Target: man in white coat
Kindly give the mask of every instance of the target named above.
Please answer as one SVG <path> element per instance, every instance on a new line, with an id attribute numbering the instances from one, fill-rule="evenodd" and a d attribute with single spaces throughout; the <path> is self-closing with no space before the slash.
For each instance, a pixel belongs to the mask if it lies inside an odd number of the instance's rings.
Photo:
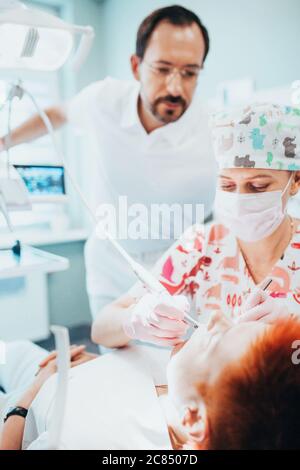
<path id="1" fill-rule="evenodd" d="M 56 130 L 68 122 L 85 133 L 89 140 L 83 156 L 90 171 L 90 187 L 93 209 L 99 208 L 102 216 L 106 207 L 115 208 L 123 233 L 125 225 L 120 201 L 126 202 L 129 216 L 137 215 L 137 207 L 148 211 L 154 204 L 172 208 L 176 204 L 182 208 L 186 205 L 204 204 L 204 218 L 210 216 L 214 196 L 215 170 L 208 130 L 208 117 L 204 105 L 195 94 L 199 77 L 209 50 L 209 37 L 206 28 L 195 14 L 181 6 L 171 6 L 155 11 L 144 20 L 138 30 L 135 54 L 130 58 L 134 81 L 117 80 L 109 77 L 88 86 L 67 103 L 49 108 L 45 111 Z M 85 251 L 87 286 L 92 313 L 94 318 L 102 308 L 125 292 L 132 285 L 134 278 L 127 266 L 107 241 L 99 240 L 94 232 L 88 240 Z M 173 242 L 175 234 L 170 222 L 170 233 L 164 233 L 153 223 L 147 236 L 147 221 L 139 219 L 144 237 L 131 236 L 127 232 L 121 236 L 121 242 L 126 250 L 138 261 L 150 267 Z M 0 150 L 36 139 L 47 132 L 40 116 L 34 116 L 12 132 L 11 138 L 0 138 Z M 192 211 L 184 220 L 187 227 L 195 222 L 196 211 Z"/>

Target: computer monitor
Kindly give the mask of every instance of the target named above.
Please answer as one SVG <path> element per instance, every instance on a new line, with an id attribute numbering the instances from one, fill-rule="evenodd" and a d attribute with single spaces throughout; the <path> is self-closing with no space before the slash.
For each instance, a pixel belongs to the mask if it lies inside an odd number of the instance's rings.
<path id="1" fill-rule="evenodd" d="M 40 165 L 13 165 L 23 180 L 29 193 L 32 203 L 39 202 L 51 203 L 60 202 L 66 202 L 67 196 L 66 196 L 64 166 Z"/>

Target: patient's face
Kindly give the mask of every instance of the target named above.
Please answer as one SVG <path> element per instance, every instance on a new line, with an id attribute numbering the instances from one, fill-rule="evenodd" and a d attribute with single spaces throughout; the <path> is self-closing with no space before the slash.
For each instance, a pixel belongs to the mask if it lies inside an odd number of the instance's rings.
<path id="1" fill-rule="evenodd" d="M 220 312 L 216 312 L 212 317 L 210 322 L 207 327 L 199 328 L 176 354 L 173 355 L 168 366 L 168 383 L 169 395 L 182 417 L 186 408 L 195 409 L 201 407 L 202 403 L 201 396 L 199 396 L 199 385 L 205 387 L 211 387 L 217 380 L 224 368 L 231 363 L 240 359 L 247 350 L 251 344 L 268 326 L 260 322 L 248 322 L 235 324 Z"/>

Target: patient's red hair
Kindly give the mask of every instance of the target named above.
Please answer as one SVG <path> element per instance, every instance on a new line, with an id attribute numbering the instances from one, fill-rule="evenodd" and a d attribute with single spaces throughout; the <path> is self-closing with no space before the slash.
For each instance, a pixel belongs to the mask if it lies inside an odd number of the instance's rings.
<path id="1" fill-rule="evenodd" d="M 261 335 L 254 342 L 238 364 L 233 364 L 225 369 L 212 389 L 206 391 L 204 398 L 206 403 L 209 429 L 208 437 L 204 445 L 206 449 L 300 449 L 300 364 L 295 363 L 300 361 L 300 321 L 290 318 L 278 322 L 270 327 Z M 293 353 L 296 360 L 292 361 Z"/>

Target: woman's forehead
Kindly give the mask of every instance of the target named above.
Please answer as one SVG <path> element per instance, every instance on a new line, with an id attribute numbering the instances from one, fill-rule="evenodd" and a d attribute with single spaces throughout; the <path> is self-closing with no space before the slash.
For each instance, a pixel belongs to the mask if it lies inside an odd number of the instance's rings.
<path id="1" fill-rule="evenodd" d="M 271 178 L 276 180 L 280 180 L 284 178 L 287 171 L 281 171 L 264 169 L 240 168 L 229 168 L 227 169 L 221 169 L 219 172 L 219 177 L 224 178 L 236 179 L 243 180 L 241 179 L 260 178 Z"/>

